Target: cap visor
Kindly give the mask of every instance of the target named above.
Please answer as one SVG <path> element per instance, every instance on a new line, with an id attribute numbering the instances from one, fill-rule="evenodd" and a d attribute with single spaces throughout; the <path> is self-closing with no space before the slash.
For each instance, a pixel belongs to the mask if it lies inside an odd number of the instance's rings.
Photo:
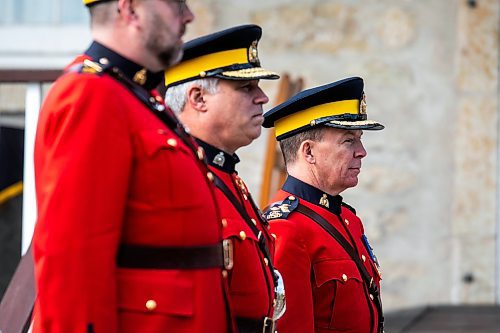
<path id="1" fill-rule="evenodd" d="M 341 121 L 334 120 L 327 122 L 321 124 L 323 125 L 335 128 L 346 129 L 372 130 L 381 130 L 385 128 L 385 126 L 377 122 L 372 120 L 352 121 Z"/>
<path id="2" fill-rule="evenodd" d="M 242 80 L 265 79 L 279 79 L 280 76 L 276 73 L 272 72 L 260 67 L 252 67 L 254 68 L 249 68 L 232 71 L 226 71 L 216 75 L 216 77 L 233 80 Z"/>

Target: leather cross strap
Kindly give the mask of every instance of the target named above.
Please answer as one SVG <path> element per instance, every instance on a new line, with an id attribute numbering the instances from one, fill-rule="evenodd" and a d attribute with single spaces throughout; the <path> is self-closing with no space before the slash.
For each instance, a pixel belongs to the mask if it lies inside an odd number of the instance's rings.
<path id="1" fill-rule="evenodd" d="M 258 240 L 258 244 L 260 249 L 268 261 L 268 267 L 270 268 L 273 278 L 275 288 L 277 284 L 276 276 L 274 273 L 274 266 L 273 266 L 269 250 L 265 238 L 260 230 L 252 222 L 250 217 L 245 209 L 240 202 L 234 195 L 224 182 L 218 176 L 214 174 L 214 183 L 216 187 L 220 189 L 232 204 L 250 228 Z M 256 215 L 259 216 L 258 212 Z"/>
<path id="2" fill-rule="evenodd" d="M 174 131 L 177 135 L 190 149 L 197 156 L 197 149 L 191 136 L 187 134 L 184 128 L 171 111 L 168 111 L 164 104 L 158 103 L 155 97 L 153 96 L 144 88 L 135 83 L 123 74 L 123 72 L 117 67 L 113 67 L 112 64 L 107 65 L 103 65 L 87 58 L 83 63 L 77 63 L 66 70 L 65 73 L 72 72 L 79 72 L 85 66 L 89 66 L 95 69 L 100 69 L 94 74 L 98 75 L 107 74 L 125 87 L 155 115 L 161 121 L 169 128 Z"/>
<path id="3" fill-rule="evenodd" d="M 365 283 L 368 287 L 368 291 L 373 297 L 373 301 L 374 301 L 378 311 L 378 332 L 383 332 L 384 320 L 380 295 L 378 288 L 363 263 L 362 263 L 355 250 L 351 245 L 336 228 L 335 228 L 325 219 L 320 215 L 308 207 L 300 203 L 299 203 L 298 207 L 294 210 L 306 216 L 318 224 L 334 238 L 342 247 L 345 250 L 355 263 Z M 340 219 L 340 217 L 336 215 Z"/>
<path id="4" fill-rule="evenodd" d="M 118 267 L 126 268 L 149 269 L 198 269 L 213 268 L 217 267 L 222 268 L 224 264 L 223 252 L 221 243 L 212 245 L 185 247 L 159 247 L 122 244 L 119 248 L 117 258 L 117 263 Z"/>
<path id="5" fill-rule="evenodd" d="M 153 96 L 145 89 L 132 81 L 122 73 L 122 71 L 117 67 L 103 67 L 104 72 L 108 74 L 117 81 L 127 88 L 160 120 L 169 128 L 173 130 L 177 135 L 190 149 L 197 156 L 197 149 L 191 136 L 187 134 L 184 128 L 171 111 L 167 110 L 164 104 L 159 104 Z M 159 105 L 162 108 L 158 108 Z"/>
<path id="6" fill-rule="evenodd" d="M 31 321 L 32 312 L 36 295 L 34 272 L 34 264 L 32 252 L 32 246 L 30 245 L 29 249 L 21 259 L 0 304 L 0 332 L 5 333 L 24 333 L 28 331 Z"/>

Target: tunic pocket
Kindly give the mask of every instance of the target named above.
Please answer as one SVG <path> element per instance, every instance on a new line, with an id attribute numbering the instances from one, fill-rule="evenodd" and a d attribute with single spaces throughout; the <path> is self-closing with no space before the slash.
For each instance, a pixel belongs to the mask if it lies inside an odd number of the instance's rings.
<path id="1" fill-rule="evenodd" d="M 325 260 L 313 264 L 313 271 L 315 283 L 314 293 L 315 318 L 316 324 L 320 327 L 341 331 L 346 330 L 352 330 L 369 331 L 371 321 L 370 306 L 367 302 L 367 296 L 361 275 L 354 261 L 350 260 Z"/>
<path id="2" fill-rule="evenodd" d="M 185 151 L 187 150 L 180 138 L 170 132 L 163 130 L 159 129 L 157 130 L 146 130 L 139 133 L 140 140 L 141 140 L 146 154 L 149 158 L 153 157 L 161 151 L 166 150 L 177 151 L 175 150 Z"/>
<path id="3" fill-rule="evenodd" d="M 193 207 L 202 204 L 203 197 L 199 195 L 193 195 L 204 181 L 205 174 L 202 174 L 193 154 L 183 141 L 172 132 L 161 129 L 149 129 L 136 133 L 135 140 L 135 147 L 136 151 L 130 188 L 130 197 L 134 203 L 142 207 L 163 209 L 168 208 L 180 209 L 187 206 Z"/>
<path id="4" fill-rule="evenodd" d="M 189 317 L 193 315 L 194 311 L 193 300 L 194 295 L 193 290 L 193 283 L 192 279 L 181 272 L 173 270 L 169 271 L 130 269 L 120 269 L 118 275 L 118 306 L 121 312 L 135 312 L 147 314 L 161 314 L 165 315 Z"/>

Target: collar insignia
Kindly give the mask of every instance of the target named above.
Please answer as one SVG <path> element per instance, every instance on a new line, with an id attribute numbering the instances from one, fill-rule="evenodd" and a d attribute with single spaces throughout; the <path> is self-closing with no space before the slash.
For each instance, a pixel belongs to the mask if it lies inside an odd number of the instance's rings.
<path id="1" fill-rule="evenodd" d="M 223 166 L 225 162 L 225 157 L 223 152 L 220 152 L 214 157 L 213 162 L 213 163 L 221 167 L 223 167 Z"/>
<path id="2" fill-rule="evenodd" d="M 143 85 L 145 84 L 147 80 L 147 76 L 146 72 L 147 72 L 145 68 L 142 69 L 136 72 L 133 78 L 133 81 L 142 86 Z"/>
<path id="3" fill-rule="evenodd" d="M 329 208 L 329 201 L 327 195 L 328 194 L 323 194 L 323 195 L 320 199 L 319 204 L 327 208 Z"/>

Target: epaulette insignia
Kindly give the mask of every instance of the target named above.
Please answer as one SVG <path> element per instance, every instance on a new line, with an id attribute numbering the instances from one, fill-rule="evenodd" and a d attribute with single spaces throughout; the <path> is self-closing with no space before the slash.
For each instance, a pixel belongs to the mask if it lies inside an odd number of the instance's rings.
<path id="1" fill-rule="evenodd" d="M 83 65 L 80 70 L 81 73 L 92 74 L 100 73 L 103 71 L 103 67 L 98 63 L 92 61 L 88 59 L 86 59 L 83 61 Z"/>
<path id="2" fill-rule="evenodd" d="M 346 207 L 348 209 L 354 213 L 355 214 L 356 214 L 356 210 L 351 206 L 347 204 L 344 202 L 342 202 L 342 206 Z"/>
<path id="3" fill-rule="evenodd" d="M 274 203 L 269 206 L 265 213 L 265 217 L 267 220 L 280 219 L 286 219 L 290 213 L 294 211 L 298 207 L 299 199 L 293 196 L 288 196 L 285 200 Z"/>

